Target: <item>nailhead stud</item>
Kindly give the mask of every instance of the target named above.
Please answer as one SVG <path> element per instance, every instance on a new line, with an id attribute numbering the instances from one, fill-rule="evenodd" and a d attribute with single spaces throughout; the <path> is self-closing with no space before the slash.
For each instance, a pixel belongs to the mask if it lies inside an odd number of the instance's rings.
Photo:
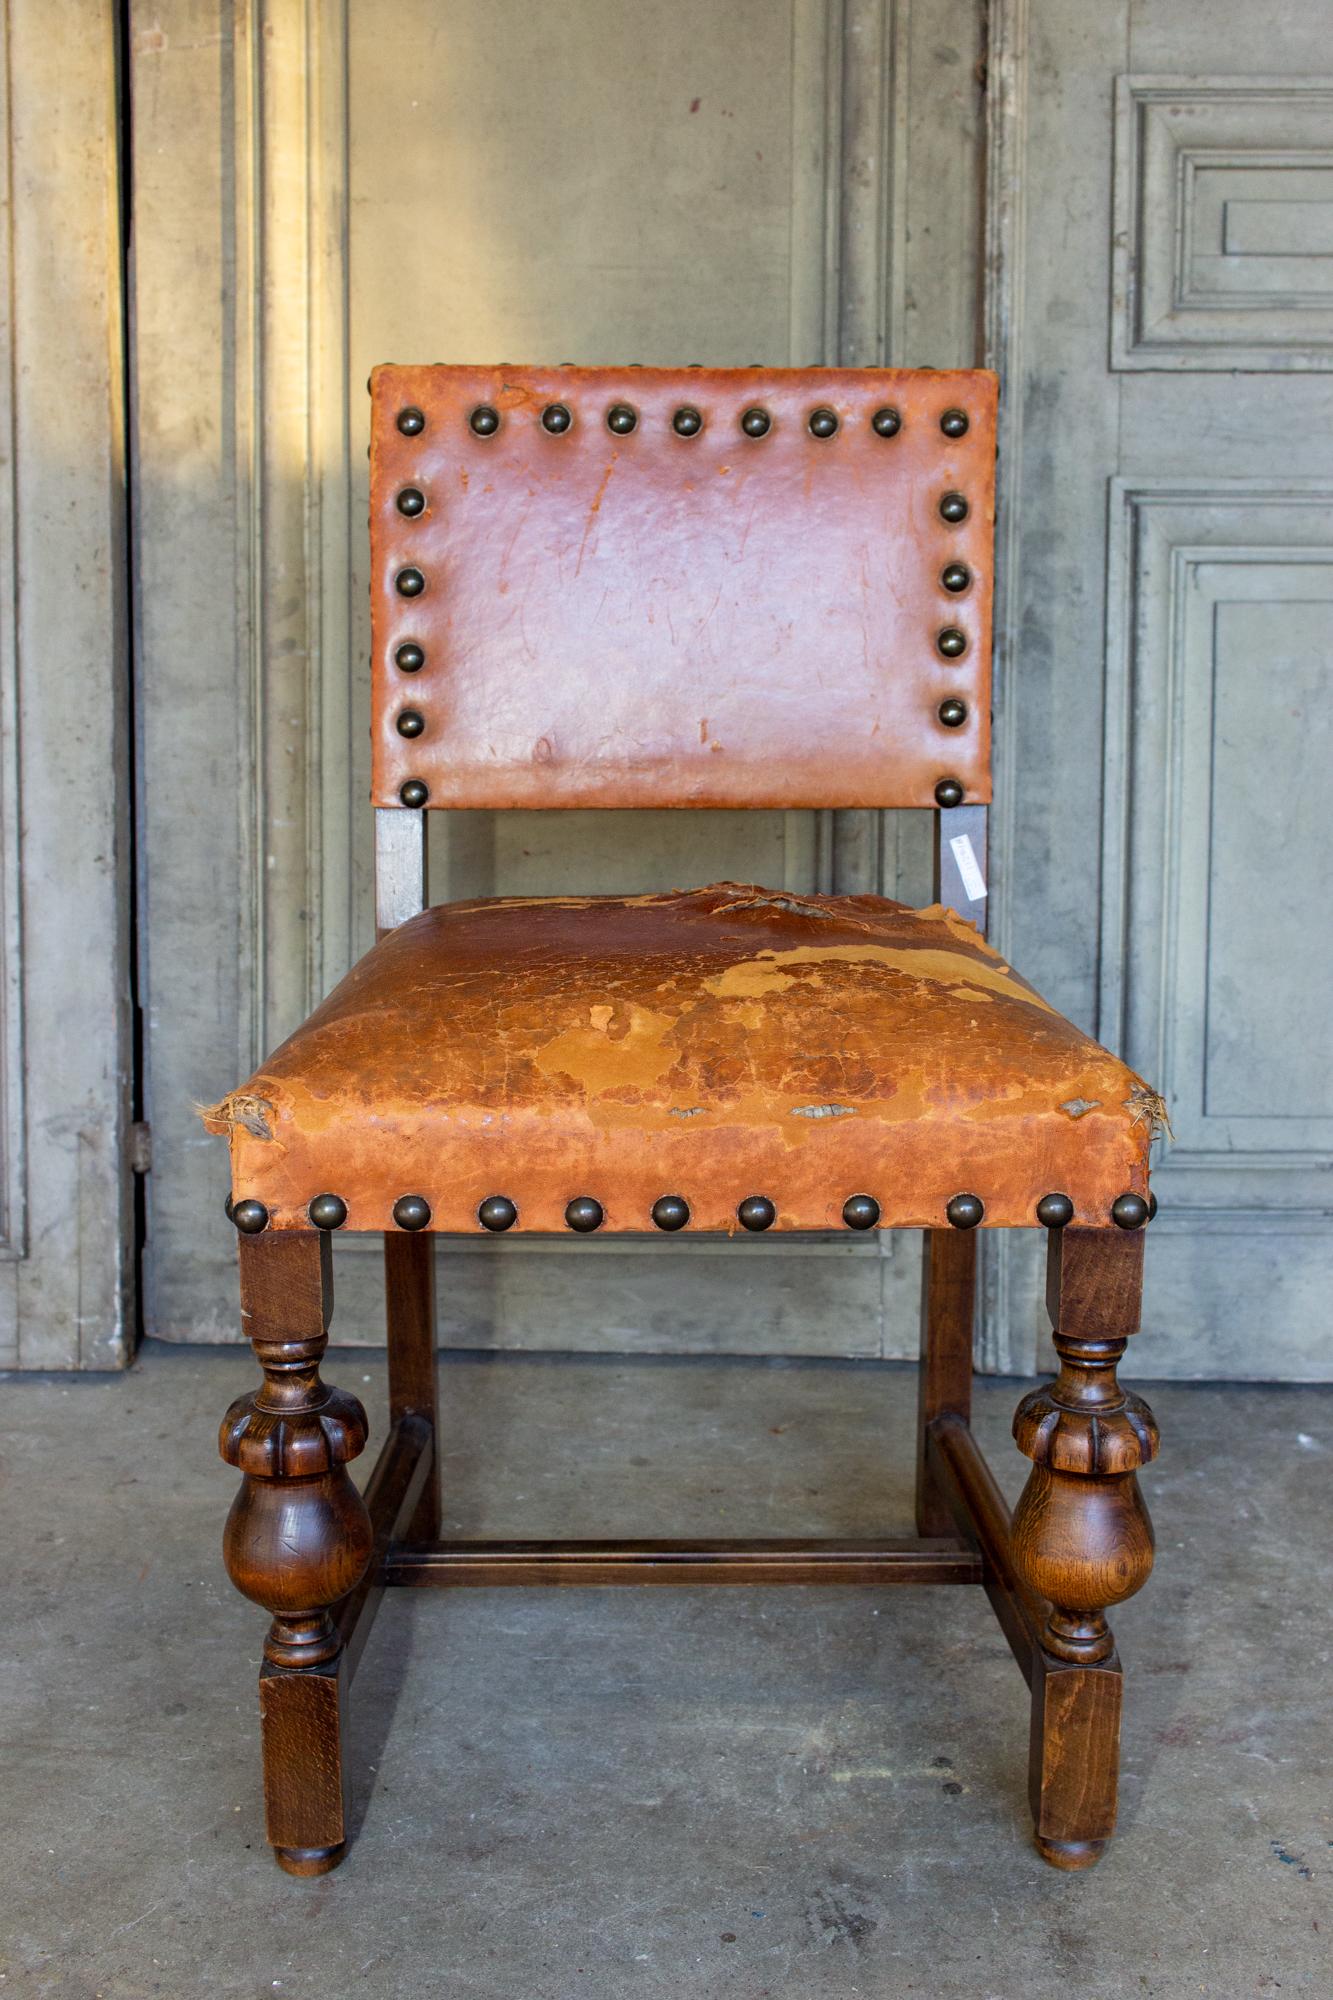
<path id="1" fill-rule="evenodd" d="M 958 524 L 967 518 L 969 511 L 968 502 L 962 494 L 957 492 L 949 492 L 944 495 L 939 506 L 939 513 L 944 520 L 951 524 Z"/>
<path id="2" fill-rule="evenodd" d="M 902 419 L 899 411 L 893 407 L 885 407 L 876 411 L 871 419 L 871 425 L 876 434 L 885 438 L 892 437 L 898 434 L 902 427 Z"/>
<path id="3" fill-rule="evenodd" d="M 969 1229 L 978 1226 L 984 1217 L 984 1204 L 979 1196 L 968 1193 L 960 1193 L 949 1200 L 946 1209 L 946 1217 L 951 1226 L 960 1229 Z"/>
<path id="4" fill-rule="evenodd" d="M 1142 1196 L 1127 1192 L 1116 1198 L 1111 1205 L 1111 1216 L 1117 1226 L 1126 1230 L 1138 1230 L 1149 1220 L 1149 1204 Z"/>
<path id="5" fill-rule="evenodd" d="M 935 786 L 934 793 L 937 804 L 943 809 L 952 809 L 961 804 L 964 796 L 964 788 L 956 778 L 947 777 L 940 780 Z"/>
<path id="6" fill-rule="evenodd" d="M 703 424 L 702 414 L 695 408 L 688 405 L 675 411 L 672 421 L 672 429 L 681 437 L 693 437 L 701 431 Z"/>
<path id="7" fill-rule="evenodd" d="M 676 1232 L 688 1223 L 690 1216 L 689 1205 L 682 1196 L 668 1195 L 659 1198 L 653 1205 L 651 1212 L 652 1221 L 658 1229 L 667 1232 Z"/>
<path id="8" fill-rule="evenodd" d="M 1148 1197 L 1148 1220 L 1150 1221 L 1154 1219 L 1158 1211 L 1158 1206 L 1157 1197 L 1150 1189 Z"/>
<path id="9" fill-rule="evenodd" d="M 424 732 L 425 720 L 421 713 L 414 709 L 407 709 L 400 712 L 396 720 L 396 727 L 399 734 L 406 738 L 417 738 Z"/>
<path id="10" fill-rule="evenodd" d="M 498 431 L 500 424 L 499 414 L 493 406 L 483 404 L 473 410 L 469 418 L 469 425 L 473 433 L 479 437 L 491 437 Z"/>
<path id="11" fill-rule="evenodd" d="M 399 646 L 395 653 L 395 663 L 400 670 L 407 673 L 414 673 L 420 670 L 424 663 L 425 657 L 424 651 L 420 645 L 414 642 L 408 642 Z"/>
<path id="12" fill-rule="evenodd" d="M 347 1205 L 337 1194 L 325 1193 L 312 1198 L 307 1211 L 310 1221 L 321 1230 L 334 1230 L 342 1226 L 347 1216 Z"/>
<path id="13" fill-rule="evenodd" d="M 632 433 L 636 427 L 638 420 L 636 410 L 625 404 L 616 404 L 608 411 L 606 420 L 608 428 L 615 434 L 623 436 Z"/>
<path id="14" fill-rule="evenodd" d="M 750 1196 L 738 1205 L 737 1215 L 744 1228 L 755 1233 L 767 1230 L 773 1223 L 776 1217 L 776 1208 L 771 1200 L 762 1196 Z"/>
<path id="15" fill-rule="evenodd" d="M 406 436 L 417 436 L 425 429 L 425 416 L 419 408 L 410 406 L 400 412 L 396 420 L 399 431 Z"/>
<path id="16" fill-rule="evenodd" d="M 560 403 L 547 405 L 542 414 L 542 425 L 547 432 L 556 435 L 564 434 L 570 430 L 572 423 L 572 417 L 568 407 Z"/>
<path id="17" fill-rule="evenodd" d="M 517 1207 L 508 1197 L 494 1195 L 484 1199 L 478 1209 L 478 1219 L 484 1228 L 494 1233 L 507 1231 L 517 1219 Z"/>
<path id="18" fill-rule="evenodd" d="M 604 1219 L 604 1211 L 602 1205 L 592 1197 L 584 1196 L 572 1199 L 565 1208 L 565 1220 L 568 1227 L 579 1233 L 591 1233 L 600 1227 Z"/>
<path id="19" fill-rule="evenodd" d="M 422 514 L 425 508 L 425 497 L 418 488 L 408 487 L 401 490 L 397 497 L 396 504 L 399 512 L 406 517 L 414 518 Z"/>
<path id="20" fill-rule="evenodd" d="M 966 434 L 969 427 L 969 419 L 965 412 L 957 408 L 950 408 L 943 413 L 940 419 L 940 428 L 949 438 L 959 438 Z"/>
<path id="21" fill-rule="evenodd" d="M 406 598 L 415 598 L 423 592 L 425 587 L 425 579 L 421 571 L 412 566 L 399 571 L 395 578 L 395 586 L 399 594 Z"/>
<path id="22" fill-rule="evenodd" d="M 966 635 L 957 627 L 945 627 L 938 633 L 936 644 L 941 655 L 948 658 L 960 657 L 966 649 Z"/>
<path id="23" fill-rule="evenodd" d="M 821 406 L 812 412 L 808 421 L 808 427 L 812 435 L 820 439 L 828 439 L 835 435 L 839 427 L 839 419 L 833 410 L 825 406 Z"/>
<path id="24" fill-rule="evenodd" d="M 940 704 L 938 711 L 939 720 L 945 727 L 952 728 L 960 727 L 966 721 L 968 712 L 965 702 L 958 698 L 948 698 Z"/>
<path id="25" fill-rule="evenodd" d="M 421 1195 L 403 1195 L 393 1204 L 392 1217 L 397 1226 L 407 1231 L 419 1231 L 429 1224 L 432 1212 L 429 1203 Z"/>
<path id="26" fill-rule="evenodd" d="M 958 594 L 966 590 L 971 581 L 971 573 L 966 565 L 959 563 L 951 563 L 945 567 L 941 575 L 941 581 L 943 588 L 953 594 Z"/>
<path id="27" fill-rule="evenodd" d="M 1070 1197 L 1063 1193 L 1053 1192 L 1042 1196 L 1036 1204 L 1037 1220 L 1047 1228 L 1063 1228 L 1073 1220 L 1074 1205 Z"/>
<path id="28" fill-rule="evenodd" d="M 875 1227 L 879 1221 L 881 1212 L 879 1203 L 870 1195 L 860 1194 L 849 1197 L 843 1206 L 842 1214 L 845 1225 L 853 1230 L 867 1230 Z"/>
<path id="29" fill-rule="evenodd" d="M 746 436 L 756 439 L 765 436 L 771 428 L 771 419 L 767 411 L 759 407 L 751 407 L 744 412 L 740 420 L 741 428 Z"/>
<path id="30" fill-rule="evenodd" d="M 424 807 L 429 796 L 428 788 L 422 779 L 409 779 L 402 784 L 399 790 L 400 801 L 405 806 L 413 809 Z"/>
<path id="31" fill-rule="evenodd" d="M 269 1220 L 269 1213 L 265 1205 L 257 1200 L 248 1198 L 232 1204 L 229 1218 L 238 1231 L 248 1234 L 258 1233 L 264 1230 Z"/>

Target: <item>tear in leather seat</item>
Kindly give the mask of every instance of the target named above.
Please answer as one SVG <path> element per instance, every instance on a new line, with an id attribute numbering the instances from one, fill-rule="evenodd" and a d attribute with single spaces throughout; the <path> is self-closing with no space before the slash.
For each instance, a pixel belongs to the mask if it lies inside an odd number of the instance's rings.
<path id="1" fill-rule="evenodd" d="M 274 1227 L 308 1227 L 307 1203 L 324 1191 L 342 1197 L 352 1230 L 391 1229 L 393 1203 L 406 1193 L 426 1197 L 434 1229 L 476 1232 L 478 1204 L 497 1193 L 517 1204 L 517 1229 L 564 1232 L 567 1202 L 592 1195 L 605 1211 L 604 1231 L 649 1231 L 653 1202 L 670 1193 L 689 1202 L 691 1229 L 734 1231 L 738 1203 L 755 1194 L 771 1199 L 780 1230 L 841 1229 L 843 1201 L 859 1192 L 877 1199 L 884 1226 L 940 1226 L 955 1193 L 979 1195 L 988 1225 L 1032 1226 L 1043 1194 L 1067 1193 L 1081 1225 L 1109 1225 L 1112 1200 L 1128 1191 L 1144 1194 L 1158 1099 L 1136 1074 L 1053 1010 L 963 919 L 938 906 L 918 911 L 877 897 L 801 897 L 725 883 L 695 892 L 628 897 L 487 900 L 432 908 L 385 936 L 247 1084 L 205 1115 L 209 1129 L 231 1133 L 234 1197 L 262 1200 Z"/>

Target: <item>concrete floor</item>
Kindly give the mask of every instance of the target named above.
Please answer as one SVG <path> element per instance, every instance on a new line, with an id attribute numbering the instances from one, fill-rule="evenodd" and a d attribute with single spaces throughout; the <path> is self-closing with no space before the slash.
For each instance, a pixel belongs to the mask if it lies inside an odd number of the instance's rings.
<path id="1" fill-rule="evenodd" d="M 289 1880 L 271 1864 L 261 1825 L 253 1688 L 263 1618 L 227 1585 L 217 1541 L 235 1478 L 215 1457 L 216 1420 L 254 1372 L 246 1353 L 150 1347 L 128 1377 L 4 1379 L 4 1610 L 0 1634 L 0 1996 L 62 2000 L 484 1996 L 486 2000 L 844 1996 L 954 2000 L 1333 1994 L 1333 1789 L 1330 1785 L 1333 1391 L 1162 1386 L 1163 1457 L 1145 1479 L 1161 1542 L 1154 1580 L 1116 1621 L 1128 1673 L 1121 1835 L 1098 1870 L 1073 1878 L 1049 1871 L 1027 1844 L 1024 1687 L 978 1590 L 403 1592 L 386 1599 L 353 1694 L 358 1840 L 342 1870 L 315 1883 Z M 913 1371 L 870 1364 L 451 1357 L 442 1363 L 457 1532 L 836 1532 L 908 1523 Z M 980 1384 L 978 1428 L 1004 1483 L 1016 1491 L 1024 1471 L 1007 1438 L 1016 1384 Z M 328 1373 L 362 1395 L 382 1436 L 384 1376 L 378 1355 L 342 1352 Z"/>

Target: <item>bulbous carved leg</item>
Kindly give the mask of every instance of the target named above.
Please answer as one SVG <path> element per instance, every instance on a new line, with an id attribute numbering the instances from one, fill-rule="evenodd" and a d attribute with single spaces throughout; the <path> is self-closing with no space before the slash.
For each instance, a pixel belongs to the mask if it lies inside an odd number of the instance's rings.
<path id="1" fill-rule="evenodd" d="M 367 1442 L 367 1422 L 359 1401 L 321 1382 L 319 1371 L 331 1310 L 330 1241 L 324 1232 L 293 1232 L 240 1238 L 242 1316 L 265 1377 L 260 1389 L 233 1402 L 220 1429 L 221 1456 L 244 1475 L 224 1532 L 224 1561 L 238 1590 L 271 1613 L 260 1686 L 268 1831 L 279 1865 L 296 1874 L 322 1874 L 342 1857 L 346 1839 L 342 1762 L 343 1712 L 339 1639 L 329 1609 L 359 1582 L 371 1555 L 372 1531 L 367 1511 L 345 1468 Z"/>
<path id="2" fill-rule="evenodd" d="M 1034 1465 L 1012 1520 L 1012 1558 L 1019 1577 L 1050 1606 L 1033 1675 L 1032 1800 L 1038 1849 L 1055 1865 L 1072 1870 L 1098 1860 L 1115 1825 L 1121 1686 L 1120 1669 L 1105 1612 L 1142 1588 L 1152 1568 L 1154 1535 L 1135 1475 L 1158 1452 L 1158 1428 L 1145 1402 L 1121 1388 L 1115 1369 L 1138 1322 L 1143 1240 L 1138 1236 L 1070 1229 L 1052 1237 L 1049 1294 L 1060 1370 L 1053 1383 L 1025 1395 L 1014 1418 L 1014 1439 Z"/>

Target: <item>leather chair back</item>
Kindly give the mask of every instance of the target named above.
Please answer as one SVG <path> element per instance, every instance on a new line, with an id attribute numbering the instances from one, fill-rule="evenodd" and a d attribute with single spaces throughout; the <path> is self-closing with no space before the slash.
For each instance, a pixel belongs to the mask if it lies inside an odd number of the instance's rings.
<path id="1" fill-rule="evenodd" d="M 380 807 L 925 807 L 988 802 L 990 670 L 996 381 L 988 371 L 386 366 L 372 374 L 373 802 Z"/>

